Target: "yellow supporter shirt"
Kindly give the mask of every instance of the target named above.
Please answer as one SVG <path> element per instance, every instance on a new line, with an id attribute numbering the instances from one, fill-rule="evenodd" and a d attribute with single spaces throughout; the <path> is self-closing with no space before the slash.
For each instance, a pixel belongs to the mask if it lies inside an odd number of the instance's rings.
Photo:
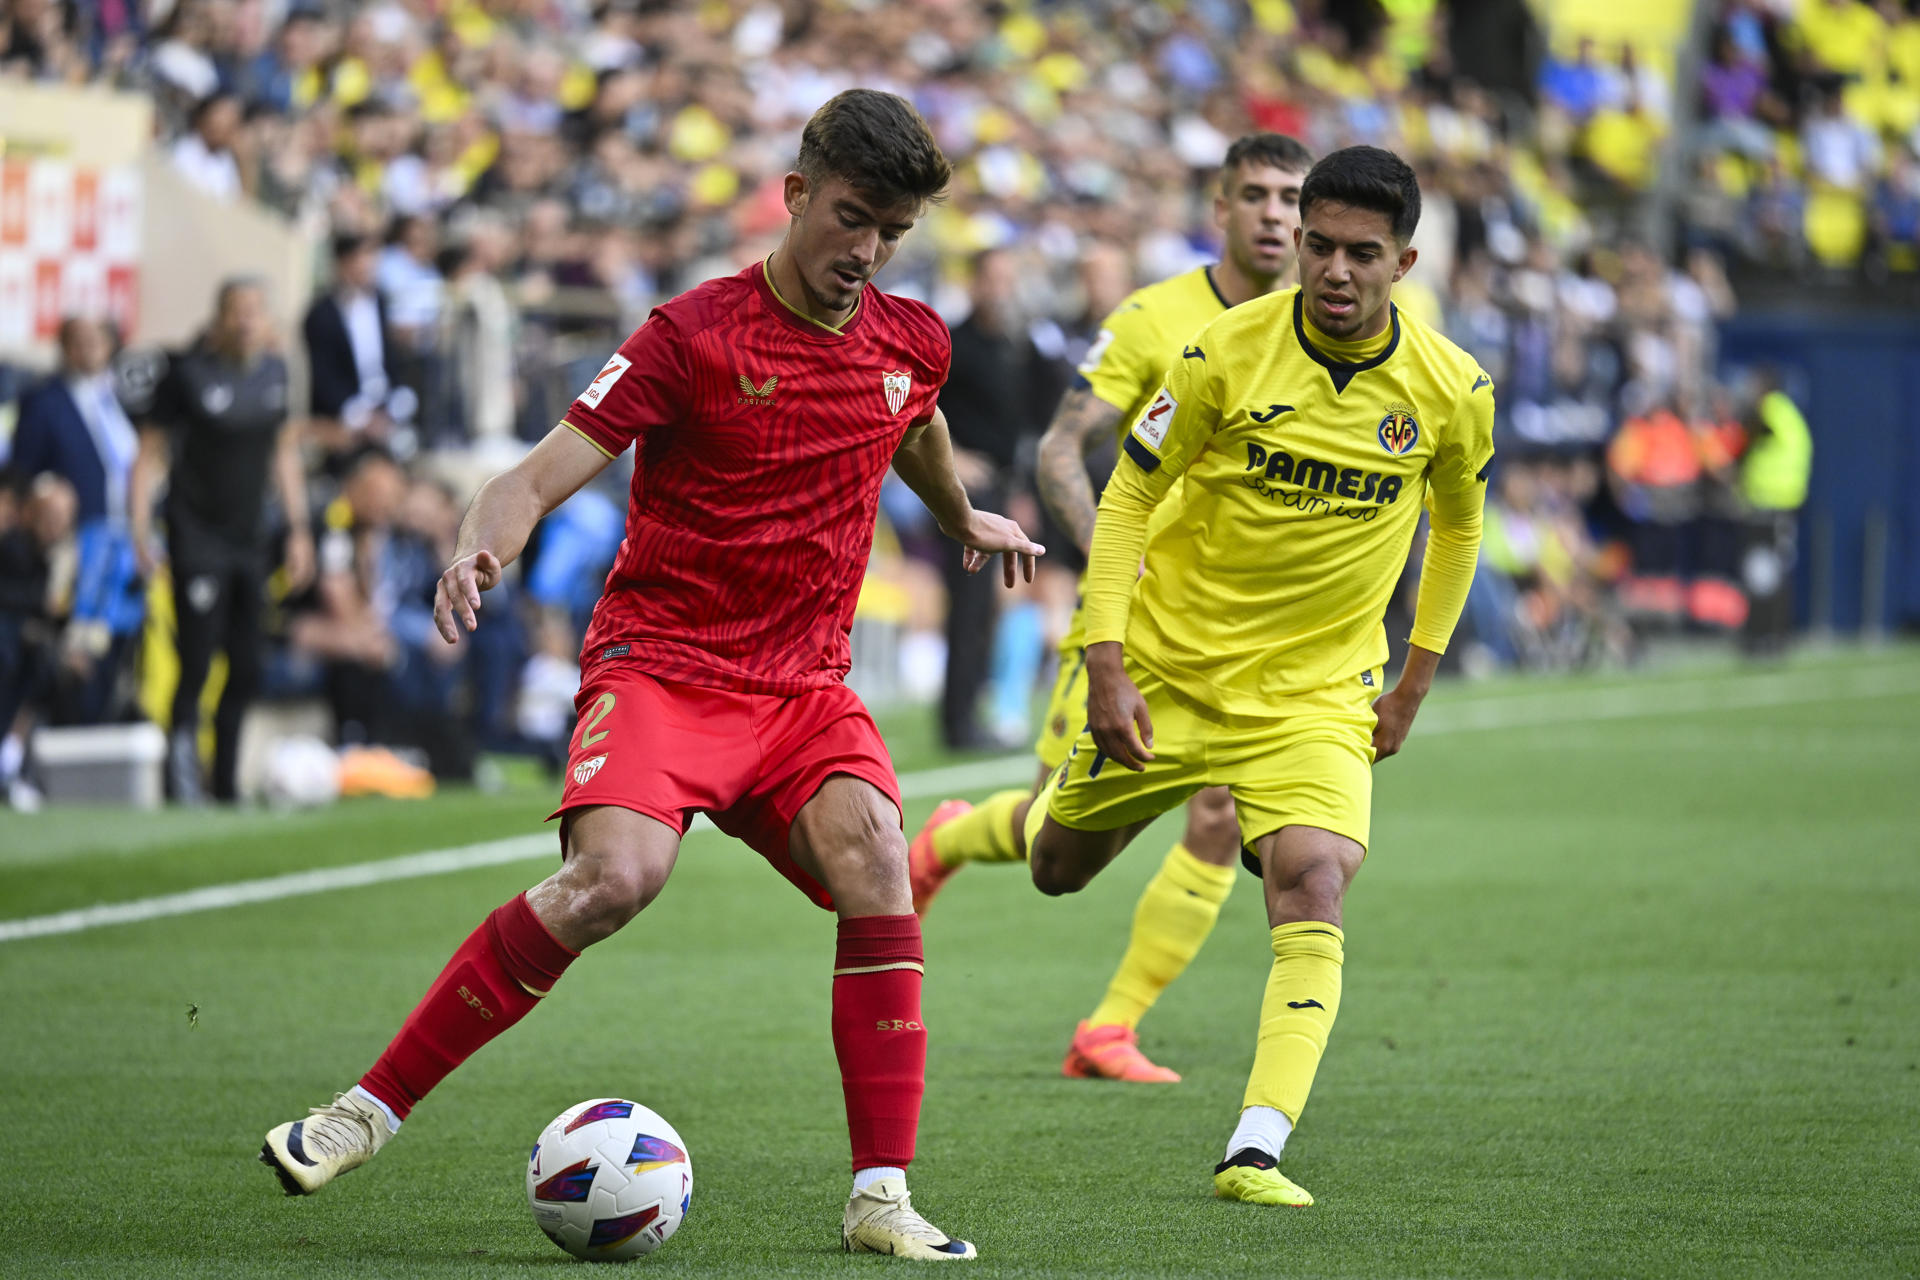
<path id="1" fill-rule="evenodd" d="M 1108 315 L 1077 371 L 1094 395 L 1120 412 L 1120 437 L 1124 437 L 1127 427 L 1143 412 L 1180 356 L 1183 342 L 1226 311 L 1229 306 L 1214 284 L 1209 268 L 1198 268 L 1136 290 Z M 1082 645 L 1083 611 L 1077 608 L 1060 648 L 1070 654 Z"/>
<path id="2" fill-rule="evenodd" d="M 1402 572 L 1423 504 L 1432 512 L 1432 526 L 1412 640 L 1424 648 L 1443 652 L 1465 600 L 1478 550 L 1485 472 L 1492 455 L 1492 382 L 1472 358 L 1431 328 L 1395 310 L 1386 333 L 1356 345 L 1311 338 L 1297 288 L 1234 307 L 1191 338 L 1163 385 L 1133 423 L 1101 505 L 1085 588 L 1086 644 L 1123 639 L 1132 658 L 1187 695 L 1228 714 L 1278 715 L 1287 697 L 1349 679 L 1386 661 L 1383 613 Z M 1147 535 L 1147 516 L 1164 502 L 1172 508 Z M 1146 568 L 1134 580 L 1144 543 Z"/>

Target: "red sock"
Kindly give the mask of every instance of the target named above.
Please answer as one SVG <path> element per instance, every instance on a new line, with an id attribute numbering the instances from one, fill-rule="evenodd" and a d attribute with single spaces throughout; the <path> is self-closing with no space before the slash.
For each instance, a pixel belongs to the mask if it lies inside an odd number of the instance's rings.
<path id="1" fill-rule="evenodd" d="M 418 1101 L 479 1048 L 522 1018 L 551 988 L 577 954 L 556 940 L 528 905 L 522 893 L 498 908 L 464 941 L 378 1060 L 359 1083 L 403 1120 Z"/>
<path id="2" fill-rule="evenodd" d="M 839 922 L 833 986 L 832 1031 L 845 1094 L 854 1170 L 887 1166 L 905 1168 L 912 1160 L 924 1085 L 927 1037 L 920 1006 L 923 971 L 922 937 L 917 915 L 846 918 Z"/>

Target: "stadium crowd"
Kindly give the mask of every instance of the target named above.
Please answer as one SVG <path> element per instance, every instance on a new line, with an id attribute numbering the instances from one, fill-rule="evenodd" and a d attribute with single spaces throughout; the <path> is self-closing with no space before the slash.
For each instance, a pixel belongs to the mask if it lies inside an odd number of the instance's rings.
<path id="1" fill-rule="evenodd" d="M 249 561 L 261 601 L 257 634 L 229 620 L 228 641 L 263 656 L 227 663 L 228 696 L 324 698 L 339 739 L 413 747 L 441 777 L 471 777 L 476 748 L 564 756 L 582 627 L 622 533 L 624 465 L 547 521 L 484 632 L 451 650 L 432 639 L 426 608 L 468 494 L 545 432 L 651 304 L 769 253 L 786 225 L 779 190 L 807 114 L 838 90 L 859 83 L 908 95 L 956 163 L 955 189 L 905 241 L 881 286 L 932 301 L 956 328 L 953 428 L 968 482 L 1035 528 L 1031 448 L 1104 314 L 1132 287 L 1212 260 L 1211 176 L 1233 137 L 1256 128 L 1294 134 L 1318 153 L 1359 141 L 1394 148 L 1417 166 L 1425 198 L 1418 267 L 1394 296 L 1478 356 L 1498 388 L 1502 457 L 1466 651 L 1470 664 L 1627 661 L 1646 621 L 1730 630 L 1747 614 L 1738 568 L 1752 496 L 1739 467 L 1749 439 L 1771 439 L 1756 397 L 1716 383 L 1715 324 L 1736 305 L 1722 261 L 1753 246 L 1744 222 L 1697 215 L 1684 254 L 1670 262 L 1633 238 L 1627 210 L 1651 181 L 1671 116 L 1671 51 L 1569 44 L 1544 61 L 1521 0 L 1449 10 L 1435 0 L 1036 4 L 588 0 L 399 0 L 368 4 L 238 0 L 15 0 L 0 24 L 0 74 L 114 84 L 152 94 L 170 162 L 214 198 L 262 203 L 313 234 L 316 289 L 306 315 L 248 339 L 304 363 L 309 402 L 288 408 L 296 480 L 269 502 Z M 0 508 L 0 777 L 19 779 L 24 725 L 151 714 L 176 725 L 168 775 L 176 796 L 205 792 L 190 731 L 205 663 L 183 661 L 192 583 L 142 590 L 162 562 L 149 503 L 168 462 L 179 485 L 182 449 L 148 463 L 136 427 L 188 428 L 152 368 L 86 316 L 63 329 L 61 370 L 20 399 Z M 863 614 L 903 639 L 872 684 L 929 696 L 944 683 L 942 731 L 955 746 L 1024 738 L 1028 705 L 1072 598 L 1072 554 L 1006 607 L 948 596 L 939 541 L 910 493 L 888 492 Z M 1776 178 L 1795 164 L 1782 140 L 1826 110 L 1768 80 L 1702 155 L 1719 175 L 1729 154 Z M 1843 44 L 1783 36 L 1821 28 L 1734 0 L 1714 53 L 1795 50 L 1794 85 L 1815 84 Z M 245 323 L 225 289 L 209 303 L 209 340 Z M 1881 177 L 1879 150 L 1852 174 L 1860 200 Z M 211 792 L 232 796 L 231 756 L 217 753 Z M 1908 33 L 1912 14 L 1884 2 L 1875 20 Z M 1894 155 L 1885 180 L 1913 186 L 1911 162 Z M 24 446 L 63 433 L 85 447 Z"/>
<path id="2" fill-rule="evenodd" d="M 1700 79 L 1698 141 L 1687 221 L 1690 240 L 1773 267 L 1845 273 L 1864 267 L 1877 277 L 1920 272 L 1920 6 L 1909 0 L 1806 0 L 1721 0 Z"/>

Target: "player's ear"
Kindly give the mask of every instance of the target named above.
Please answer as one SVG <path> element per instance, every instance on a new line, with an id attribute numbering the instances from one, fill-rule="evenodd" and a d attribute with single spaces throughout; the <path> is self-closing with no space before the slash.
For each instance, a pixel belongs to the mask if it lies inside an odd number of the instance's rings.
<path id="1" fill-rule="evenodd" d="M 783 193 L 785 206 L 790 215 L 795 218 L 801 217 L 806 209 L 810 192 L 810 188 L 807 178 L 797 171 L 790 171 L 785 175 Z"/>
<path id="2" fill-rule="evenodd" d="M 1419 251 L 1410 245 L 1401 251 L 1392 281 L 1397 282 L 1403 278 L 1411 269 L 1417 260 Z"/>

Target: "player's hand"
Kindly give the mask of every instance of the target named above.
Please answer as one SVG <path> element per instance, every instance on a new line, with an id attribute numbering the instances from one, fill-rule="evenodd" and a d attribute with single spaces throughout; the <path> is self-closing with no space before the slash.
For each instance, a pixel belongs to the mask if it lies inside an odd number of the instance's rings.
<path id="1" fill-rule="evenodd" d="M 456 617 L 470 633 L 477 629 L 477 613 L 481 606 L 481 593 L 494 587 L 501 580 L 503 565 L 491 551 L 482 550 L 455 561 L 441 576 L 436 587 L 434 614 L 436 628 L 447 643 L 456 644 L 459 632 L 455 624 Z"/>
<path id="2" fill-rule="evenodd" d="M 1152 758 L 1153 727 L 1145 699 L 1124 669 L 1121 644 L 1109 641 L 1087 647 L 1088 692 L 1088 726 L 1098 751 L 1136 773 L 1142 771 Z"/>
<path id="3" fill-rule="evenodd" d="M 1016 522 L 994 513 L 975 510 L 970 513 L 966 527 L 950 534 L 963 545 L 963 567 L 970 575 L 984 568 L 997 553 L 1003 559 L 1003 583 L 1010 589 L 1016 584 L 1016 574 L 1029 583 L 1033 580 L 1037 558 L 1045 554 L 1045 547 L 1030 541 Z"/>
<path id="4" fill-rule="evenodd" d="M 1425 694 L 1402 686 L 1397 686 L 1372 703 L 1378 721 L 1371 739 L 1376 763 L 1397 753 L 1404 744 Z"/>

